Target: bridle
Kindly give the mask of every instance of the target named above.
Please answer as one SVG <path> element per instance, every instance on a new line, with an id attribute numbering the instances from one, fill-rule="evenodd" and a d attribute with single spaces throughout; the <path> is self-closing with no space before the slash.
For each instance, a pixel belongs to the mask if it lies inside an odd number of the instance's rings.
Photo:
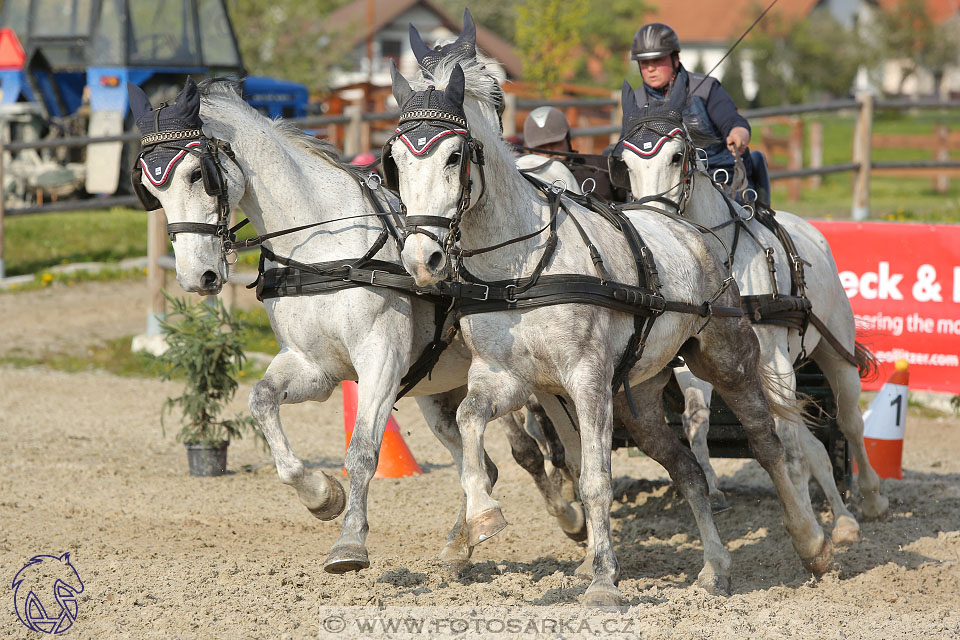
<path id="1" fill-rule="evenodd" d="M 608 164 L 611 183 L 615 186 L 629 190 L 631 187 L 628 170 L 622 156 L 625 147 L 640 156 L 646 158 L 655 156 L 669 140 L 679 140 L 682 148 L 681 173 L 678 182 L 660 193 L 644 196 L 631 203 L 630 208 L 648 210 L 660 213 L 674 213 L 682 217 L 692 194 L 692 178 L 697 169 L 697 162 L 702 160 L 682 119 L 671 118 L 661 113 L 641 117 L 627 133 L 621 137 L 608 158 Z M 649 148 L 642 149 L 632 142 L 642 134 L 646 129 L 661 136 L 659 140 Z M 666 196 L 677 188 L 681 188 L 680 196 L 675 200 Z M 667 128 L 660 127 L 660 131 L 654 128 L 654 124 L 666 124 Z M 661 207 L 668 207 L 673 210 L 666 210 Z"/>
<path id="2" fill-rule="evenodd" d="M 131 176 L 135 193 L 147 210 L 161 209 L 162 205 L 156 197 L 146 189 L 142 182 L 143 171 L 146 166 L 143 160 L 143 155 L 159 147 L 177 151 L 181 154 L 190 154 L 198 157 L 205 193 L 216 198 L 216 223 L 186 222 L 167 223 L 167 231 L 171 241 L 175 243 L 177 234 L 186 233 L 214 236 L 220 239 L 221 249 L 224 260 L 228 259 L 230 254 L 235 252 L 236 231 L 249 222 L 245 220 L 230 228 L 229 224 L 231 211 L 228 190 L 221 158 L 227 156 L 242 171 L 228 142 L 209 136 L 201 129 L 159 130 L 159 114 L 167 105 L 163 104 L 154 111 L 155 132 L 145 135 L 141 139 L 142 150 L 135 161 Z"/>
<path id="3" fill-rule="evenodd" d="M 395 133 L 384 145 L 381 158 L 387 187 L 399 192 L 398 169 L 392 155 L 392 144 L 399 139 L 404 142 L 415 155 L 422 155 L 428 152 L 429 145 L 419 152 L 407 141 L 405 134 L 425 122 L 435 125 L 443 130 L 436 138 L 455 135 L 460 141 L 459 190 L 455 215 L 450 218 L 439 216 L 419 215 L 407 216 L 405 204 L 400 199 L 400 209 L 405 216 L 404 239 L 414 234 L 425 235 L 444 247 L 448 253 L 458 241 L 460 236 L 460 226 L 464 213 L 473 205 L 471 175 L 471 165 L 477 163 L 482 188 L 475 201 L 482 199 L 486 191 L 483 143 L 470 135 L 466 120 L 460 116 L 440 109 L 426 108 L 412 110 L 402 113 Z M 423 226 L 443 227 L 450 230 L 444 241 Z M 429 94 L 424 102 L 429 105 Z M 428 93 L 434 89 L 430 86 Z"/>

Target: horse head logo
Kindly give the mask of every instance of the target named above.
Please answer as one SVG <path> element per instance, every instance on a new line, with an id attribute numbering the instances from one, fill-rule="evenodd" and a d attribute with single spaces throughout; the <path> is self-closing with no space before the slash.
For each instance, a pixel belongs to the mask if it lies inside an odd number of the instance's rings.
<path id="1" fill-rule="evenodd" d="M 46 555 L 35 556 L 23 567 L 16 574 L 11 585 L 14 595 L 16 613 L 21 622 L 31 630 L 48 634 L 59 634 L 69 629 L 77 618 L 78 610 L 77 596 L 83 592 L 84 585 L 71 561 L 69 552 L 60 556 Z"/>

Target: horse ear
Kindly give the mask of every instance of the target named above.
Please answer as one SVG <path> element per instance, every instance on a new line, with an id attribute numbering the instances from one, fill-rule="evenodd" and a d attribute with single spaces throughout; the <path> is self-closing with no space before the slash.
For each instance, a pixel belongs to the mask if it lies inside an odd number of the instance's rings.
<path id="1" fill-rule="evenodd" d="M 195 118 L 199 116 L 200 106 L 200 102 L 199 91 L 197 85 L 191 76 L 187 76 L 184 87 L 176 99 L 177 106 L 183 115 L 189 118 Z"/>
<path id="2" fill-rule="evenodd" d="M 423 66 L 425 58 L 436 58 L 436 52 L 426 45 L 415 26 L 411 22 L 409 25 L 409 37 L 412 50 L 418 62 Z"/>
<path id="3" fill-rule="evenodd" d="M 392 61 L 391 66 L 392 92 L 398 104 L 401 109 L 414 93 L 408 82 L 399 71 L 395 63 Z"/>
<path id="4" fill-rule="evenodd" d="M 449 82 L 444 92 L 446 97 L 449 102 L 459 107 L 462 107 L 464 98 L 465 79 L 461 64 L 457 64 L 451 74 Z"/>
<path id="5" fill-rule="evenodd" d="M 476 57 L 476 27 L 469 9 L 465 7 L 464 16 L 464 24 L 460 35 L 456 41 L 460 44 L 465 44 L 472 55 L 472 57 Z"/>
<path id="6" fill-rule="evenodd" d="M 143 90 L 138 86 L 131 83 L 127 83 L 129 101 L 131 110 L 135 121 L 140 119 L 143 115 L 153 110 L 151 103 Z"/>

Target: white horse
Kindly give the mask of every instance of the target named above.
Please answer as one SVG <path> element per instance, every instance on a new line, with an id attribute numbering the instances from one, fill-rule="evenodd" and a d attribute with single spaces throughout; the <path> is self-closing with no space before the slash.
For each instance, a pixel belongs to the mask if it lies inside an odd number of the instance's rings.
<path id="1" fill-rule="evenodd" d="M 455 51 L 443 58 L 426 80 L 416 82 L 417 92 L 394 68 L 394 94 L 402 108 L 401 122 L 426 123 L 428 133 L 409 131 L 414 140 L 396 138 L 388 147 L 402 198 L 410 215 L 407 222 L 429 232 L 409 235 L 402 253 L 403 263 L 421 287 L 443 281 L 452 271 L 446 249 L 460 241 L 467 249 L 510 243 L 469 260 L 468 269 L 480 282 L 503 281 L 521 283 L 541 265 L 543 274 L 595 274 L 595 265 L 570 215 L 553 211 L 543 194 L 517 172 L 512 154 L 499 136 L 494 80 L 474 57 Z M 610 533 L 611 478 L 610 455 L 614 398 L 612 383 L 615 369 L 635 331 L 634 315 L 591 304 L 563 304 L 555 306 L 464 315 L 460 323 L 473 356 L 468 377 L 468 395 L 457 411 L 465 453 L 461 481 L 467 496 L 467 521 L 471 540 L 483 541 L 506 526 L 483 469 L 483 432 L 487 422 L 521 407 L 533 390 L 566 395 L 574 401 L 582 440 L 580 488 L 595 552 L 592 583 L 585 592 L 586 605 L 619 605 L 618 570 Z M 664 369 L 679 350 L 698 374 L 713 381 L 743 422 L 757 459 L 771 475 L 784 508 L 785 525 L 805 566 L 818 574 L 830 565 L 833 546 L 790 481 L 782 447 L 775 435 L 759 367 L 759 345 L 746 320 L 718 314 L 707 322 L 696 314 L 667 311 L 653 323 L 642 357 L 629 374 L 644 427 L 664 429 L 660 395 L 669 373 Z M 740 306 L 736 289 L 724 289 L 722 268 L 698 234 L 679 222 L 665 226 L 638 217 L 635 225 L 653 254 L 666 300 L 698 305 L 715 297 L 717 305 Z M 593 245 L 601 248 L 606 269 L 618 281 L 638 286 L 639 276 L 623 235 L 604 220 L 570 202 L 563 203 L 580 222 Z M 433 133 L 443 128 L 431 149 L 416 148 L 419 136 Z M 429 125 L 438 108 L 453 114 L 441 126 Z M 506 302 L 516 290 L 501 285 L 492 289 Z M 552 218 L 560 224 L 547 240 L 536 232 L 549 226 Z M 546 264 L 540 262 L 554 241 L 557 249 Z"/>
<path id="2" fill-rule="evenodd" d="M 219 171 L 225 184 L 227 211 L 241 207 L 259 235 L 321 222 L 328 224 L 272 238 L 263 243 L 275 254 L 308 264 L 355 261 L 381 240 L 382 227 L 371 199 L 364 195 L 361 176 L 340 162 L 331 146 L 283 122 L 265 118 L 244 102 L 228 82 L 210 82 L 201 91 L 189 80 L 175 107 L 180 122 L 188 122 L 230 149 L 220 152 L 220 169 L 189 153 L 180 159 L 171 178 L 158 188 L 143 175 L 140 184 L 162 204 L 174 235 L 177 278 L 184 290 L 207 295 L 219 292 L 229 273 L 221 241 L 216 235 L 181 230 L 201 228 L 217 218 L 218 201 L 203 188 L 210 171 Z M 369 484 L 377 466 L 380 442 L 403 375 L 434 337 L 434 307 L 422 298 L 389 288 L 357 287 L 305 295 L 265 298 L 264 306 L 281 349 L 251 393 L 249 405 L 272 451 L 280 481 L 293 487 L 302 503 L 320 520 L 332 520 L 343 511 L 346 500 L 340 483 L 328 474 L 309 471 L 292 450 L 280 422 L 279 405 L 326 400 L 342 380 L 360 380 L 357 419 L 345 461 L 351 483 L 343 529 L 323 565 L 328 572 L 337 573 L 368 567 L 366 502 Z M 429 426 L 451 453 L 459 471 L 462 455 L 454 411 L 463 397 L 469 355 L 460 339 L 452 343 L 431 373 L 412 390 Z M 544 493 L 547 507 L 570 537 L 582 536 L 585 524 L 582 509 L 565 501 L 546 475 L 537 442 L 525 435 L 519 418 L 511 414 L 505 422 L 514 454 Z M 463 509 L 440 555 L 441 563 L 454 570 L 462 568 L 469 558 Z M 143 92 L 131 85 L 131 107 L 137 119 L 154 122 L 155 112 Z M 376 252 L 377 259 L 399 263 L 399 249 L 391 239 Z M 488 459 L 491 483 L 496 481 L 496 469 Z M 266 268 L 282 266 L 267 259 Z"/>
<path id="3" fill-rule="evenodd" d="M 774 234 L 748 211 L 731 202 L 733 213 L 744 221 L 731 224 L 731 211 L 724 197 L 702 169 L 697 169 L 695 148 L 688 125 L 680 120 L 679 105 L 669 104 L 644 110 L 637 106 L 634 90 L 625 81 L 623 89 L 623 147 L 615 151 L 626 165 L 633 194 L 661 196 L 649 203 L 716 231 L 705 236 L 714 253 L 727 257 L 727 251 L 736 246 L 732 270 L 743 296 L 791 292 L 791 262 L 783 246 Z M 765 323 L 752 325 L 759 339 L 763 361 L 777 374 L 789 398 L 796 393 L 795 361 L 805 352 L 820 366 L 833 391 L 838 409 L 837 421 L 857 460 L 863 513 L 870 518 L 880 517 L 888 510 L 888 499 L 880 494 L 880 480 L 868 461 L 863 440 L 863 420 L 857 403 L 861 392 L 860 372 L 870 370 L 870 353 L 855 341 L 855 319 L 826 239 L 813 225 L 789 212 L 778 211 L 775 218 L 791 236 L 804 266 L 806 290 L 814 312 L 841 346 L 838 350 L 811 322 L 802 336 L 797 328 Z M 859 526 L 839 495 L 825 447 L 796 416 L 777 416 L 777 431 L 786 448 L 791 477 L 800 494 L 809 502 L 809 481 L 811 472 L 828 499 L 834 515 L 833 542 L 848 545 L 859 539 Z M 677 372 L 687 400 L 684 419 L 691 445 L 707 474 L 715 506 L 726 506 L 709 459 L 706 442 L 712 386 L 687 372 Z M 774 276 L 767 256 L 773 255 Z"/>

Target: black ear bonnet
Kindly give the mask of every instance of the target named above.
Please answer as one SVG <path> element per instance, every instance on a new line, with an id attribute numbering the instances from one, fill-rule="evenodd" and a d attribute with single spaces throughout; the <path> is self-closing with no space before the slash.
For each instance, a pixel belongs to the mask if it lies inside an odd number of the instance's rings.
<path id="1" fill-rule="evenodd" d="M 178 165 L 189 152 L 198 156 L 205 190 L 208 195 L 217 196 L 225 194 L 225 185 L 220 171 L 207 147 L 208 141 L 202 130 L 202 122 L 199 115 L 200 99 L 196 83 L 188 77 L 184 87 L 172 105 L 161 103 L 155 110 L 142 90 L 136 85 L 128 84 L 130 106 L 141 134 L 142 150 L 132 169 L 131 177 L 134 190 L 147 210 L 162 208 L 159 202 L 142 183 L 141 176 L 146 175 L 151 184 L 158 187 L 166 184 L 174 174 Z"/>

